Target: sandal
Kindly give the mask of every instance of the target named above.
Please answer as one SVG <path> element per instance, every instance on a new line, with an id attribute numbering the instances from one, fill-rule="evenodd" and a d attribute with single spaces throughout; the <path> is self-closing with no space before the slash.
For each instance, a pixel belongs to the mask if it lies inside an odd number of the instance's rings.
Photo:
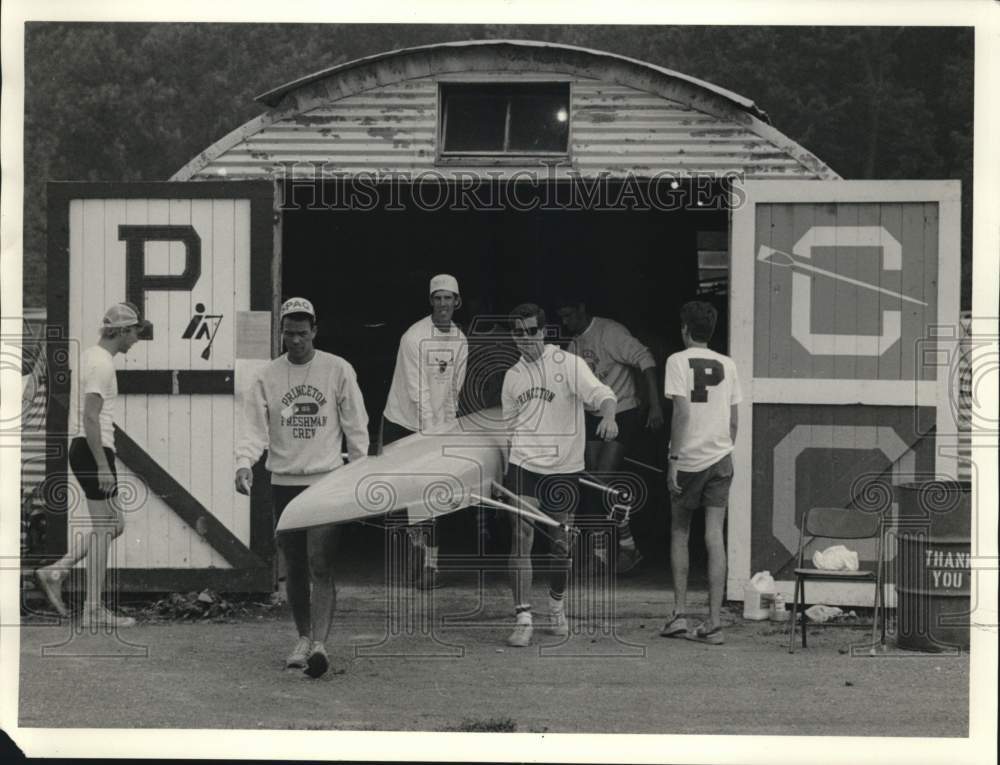
<path id="1" fill-rule="evenodd" d="M 720 645 L 724 643 L 724 638 L 721 626 L 717 626 L 710 630 L 706 630 L 705 625 L 701 624 L 695 629 L 687 632 L 684 636 L 688 640 L 705 643 L 713 645 Z"/>
<path id="2" fill-rule="evenodd" d="M 681 637 L 690 630 L 686 618 L 681 614 L 674 613 L 659 632 L 660 636 L 670 638 L 677 637 Z"/>

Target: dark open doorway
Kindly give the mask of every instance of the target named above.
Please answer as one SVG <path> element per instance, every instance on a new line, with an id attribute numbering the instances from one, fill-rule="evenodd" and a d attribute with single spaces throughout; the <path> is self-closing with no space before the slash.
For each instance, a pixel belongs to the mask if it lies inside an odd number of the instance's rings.
<path id="1" fill-rule="evenodd" d="M 677 318 L 680 305 L 699 294 L 699 247 L 707 240 L 726 240 L 728 210 L 693 204 L 677 210 L 559 205 L 560 195 L 547 188 L 492 184 L 493 198 L 486 205 L 464 204 L 451 186 L 447 203 L 419 186 L 381 187 L 362 195 L 342 181 L 319 187 L 298 186 L 286 191 L 282 249 L 282 296 L 302 295 L 312 300 L 320 317 L 317 347 L 345 357 L 356 368 L 375 438 L 391 380 L 399 339 L 410 324 L 429 313 L 427 288 L 430 277 L 443 271 L 457 276 L 464 300 L 454 319 L 467 330 L 479 319 L 504 314 L 520 301 L 541 303 L 555 329 L 557 296 L 579 294 L 592 314 L 620 320 L 653 351 L 661 379 L 666 356 L 681 348 Z M 648 504 L 635 517 L 633 526 L 640 549 L 651 562 L 665 561 L 669 520 L 662 477 L 649 471 L 641 475 L 650 487 Z M 445 517 L 439 526 L 442 548 L 468 553 L 476 549 L 477 524 L 472 512 Z M 654 465 L 664 465 L 667 434 L 661 430 L 628 447 L 632 457 Z M 713 345 L 726 351 L 726 294 L 711 298 L 720 310 L 719 332 Z M 355 531 L 360 546 L 381 545 L 381 534 Z M 700 546 L 693 544 L 692 563 L 700 567 Z M 700 540 L 701 530 L 694 528 L 691 537 Z"/>

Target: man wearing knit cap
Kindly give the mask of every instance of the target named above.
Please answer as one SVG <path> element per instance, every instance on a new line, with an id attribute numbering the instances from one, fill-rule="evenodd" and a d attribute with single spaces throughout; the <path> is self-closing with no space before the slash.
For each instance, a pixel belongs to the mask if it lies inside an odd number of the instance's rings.
<path id="1" fill-rule="evenodd" d="M 431 279 L 429 287 L 431 314 L 413 324 L 401 337 L 393 377 L 382 421 L 382 447 L 416 432 L 431 433 L 448 429 L 456 421 L 459 397 L 464 381 L 469 346 L 464 334 L 452 320 L 453 313 L 461 304 L 458 281 L 450 274 L 439 274 Z M 435 525 L 432 520 L 410 526 L 410 539 L 421 559 L 420 572 L 415 581 L 417 588 L 428 589 L 438 586 L 437 567 L 437 545 L 434 539 Z"/>
<path id="2" fill-rule="evenodd" d="M 366 410 L 353 366 L 342 358 L 313 348 L 317 319 L 311 302 L 303 298 L 291 298 L 282 305 L 280 317 L 282 338 L 286 353 L 266 364 L 245 394 L 243 431 L 236 447 L 236 491 L 249 495 L 252 481 L 252 466 L 267 448 L 266 468 L 270 471 L 275 522 L 294 497 L 342 465 L 342 441 L 346 438 L 349 458 L 353 461 L 367 455 L 369 444 Z M 333 563 L 336 526 L 326 526 L 280 533 L 277 540 L 285 559 L 288 597 L 299 638 L 285 664 L 286 668 L 301 668 L 313 679 L 322 676 L 330 666 L 325 644 L 330 632 L 336 603 Z"/>
<path id="3" fill-rule="evenodd" d="M 90 534 L 73 533 L 68 551 L 60 560 L 35 572 L 40 586 L 49 601 L 61 616 L 70 615 L 61 596 L 62 581 L 77 562 L 85 558 L 86 594 L 81 621 L 85 627 L 132 627 L 135 619 L 118 615 L 106 608 L 103 602 L 103 590 L 111 544 L 124 531 L 124 516 L 117 500 L 118 493 L 115 460 L 114 421 L 116 415 L 118 389 L 113 357 L 119 353 L 125 354 L 152 325 L 142 319 L 136 306 L 131 303 L 118 303 L 108 308 L 103 318 L 99 343 L 81 353 L 79 366 L 72 378 L 69 414 L 69 463 L 83 490 L 92 527 Z"/>

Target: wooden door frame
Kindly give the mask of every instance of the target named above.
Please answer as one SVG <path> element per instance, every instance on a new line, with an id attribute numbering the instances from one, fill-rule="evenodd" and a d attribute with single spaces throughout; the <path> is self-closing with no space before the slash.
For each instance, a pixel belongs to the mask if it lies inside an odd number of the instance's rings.
<path id="1" fill-rule="evenodd" d="M 272 275 L 274 271 L 274 190 L 269 181 L 211 182 L 49 182 L 47 190 L 48 258 L 46 354 L 49 389 L 46 418 L 48 530 L 45 553 L 47 558 L 64 555 L 67 543 L 67 493 L 66 489 L 68 408 L 70 395 L 69 338 L 70 273 L 69 252 L 69 211 L 72 200 L 97 199 L 130 199 L 247 200 L 250 204 L 250 311 L 273 311 Z M 209 540 L 228 560 L 244 564 L 244 569 L 218 569 L 218 584 L 237 588 L 268 589 L 271 581 L 272 520 L 269 497 L 256 491 L 250 501 L 250 545 L 244 546 L 217 524 L 208 523 L 215 532 Z M 170 583 L 189 580 L 183 569 L 125 569 L 117 574 L 124 587 L 134 579 L 139 589 L 175 588 Z M 123 389 L 135 392 L 169 393 L 164 387 L 161 373 L 124 373 Z M 232 376 L 215 374 L 192 383 L 194 387 L 180 391 L 232 395 Z M 158 577 L 157 571 L 174 573 Z M 188 375 L 194 381 L 197 375 Z"/>
<path id="2" fill-rule="evenodd" d="M 822 381 L 803 380 L 792 385 L 776 385 L 770 380 L 754 380 L 755 221 L 757 204 L 786 203 L 937 203 L 939 207 L 937 325 L 944 325 L 953 316 L 957 327 L 960 307 L 960 209 L 961 183 L 957 181 L 749 180 L 735 188 L 730 230 L 730 346 L 743 389 L 743 400 L 738 407 L 739 429 L 735 447 L 736 472 L 731 493 L 727 522 L 728 552 L 727 599 L 742 600 L 744 583 L 751 577 L 752 478 L 753 404 L 814 402 L 817 387 L 825 387 L 830 404 L 898 404 L 901 393 L 912 395 L 914 404 L 937 407 L 937 433 L 958 433 L 953 410 L 949 402 L 948 378 L 942 374 L 935 381 L 838 381 L 834 386 Z M 939 475 L 956 475 L 958 457 L 937 452 L 936 470 Z"/>

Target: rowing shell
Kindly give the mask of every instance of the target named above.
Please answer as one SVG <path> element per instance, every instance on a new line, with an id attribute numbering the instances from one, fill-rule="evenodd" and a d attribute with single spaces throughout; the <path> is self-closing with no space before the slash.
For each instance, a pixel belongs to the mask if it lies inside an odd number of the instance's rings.
<path id="1" fill-rule="evenodd" d="M 372 520 L 395 510 L 407 509 L 409 524 L 450 513 L 481 502 L 481 498 L 490 496 L 493 483 L 502 480 L 508 435 L 499 408 L 474 413 L 458 419 L 449 431 L 433 434 L 414 434 L 387 445 L 379 456 L 367 456 L 338 468 L 294 498 L 281 514 L 276 530 L 280 532 L 351 521 Z"/>

